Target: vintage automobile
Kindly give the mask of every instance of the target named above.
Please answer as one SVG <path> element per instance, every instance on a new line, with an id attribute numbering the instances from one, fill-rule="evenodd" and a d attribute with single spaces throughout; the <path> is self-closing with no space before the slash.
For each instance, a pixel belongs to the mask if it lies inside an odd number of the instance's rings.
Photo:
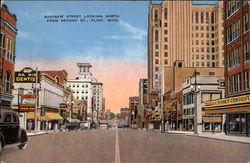
<path id="1" fill-rule="evenodd" d="M 28 141 L 28 138 L 26 130 L 21 128 L 19 122 L 19 118 L 18 114 L 14 111 L 5 109 L 0 109 L 0 154 L 4 147 L 13 146 L 17 145 L 20 150 L 25 149 L 27 145 Z"/>

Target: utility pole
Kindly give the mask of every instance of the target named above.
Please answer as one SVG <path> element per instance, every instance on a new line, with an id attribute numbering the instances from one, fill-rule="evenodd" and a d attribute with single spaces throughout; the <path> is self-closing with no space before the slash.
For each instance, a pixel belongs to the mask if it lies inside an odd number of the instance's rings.
<path id="1" fill-rule="evenodd" d="M 35 104 L 34 118 L 35 128 L 35 133 L 39 132 L 38 131 L 38 125 L 37 127 L 38 123 L 37 115 L 38 103 L 38 92 L 37 88 L 38 76 L 38 69 L 36 66 L 36 70 L 35 85 L 35 99 L 36 97 Z"/>
<path id="2" fill-rule="evenodd" d="M 162 66 L 161 75 L 161 90 L 160 88 L 161 92 L 161 106 L 162 120 L 162 132 L 166 131 L 165 130 L 164 115 L 164 66 Z"/>
<path id="3" fill-rule="evenodd" d="M 197 112 L 198 114 L 197 108 L 198 110 L 197 103 L 197 93 L 198 95 L 197 86 L 197 75 L 196 68 L 194 73 L 196 74 L 194 74 L 195 80 L 194 86 L 195 84 L 194 88 L 195 98 L 195 112 L 194 127 L 194 133 L 197 134 L 198 134 L 197 121 L 198 123 L 197 119 L 198 117 Z"/>

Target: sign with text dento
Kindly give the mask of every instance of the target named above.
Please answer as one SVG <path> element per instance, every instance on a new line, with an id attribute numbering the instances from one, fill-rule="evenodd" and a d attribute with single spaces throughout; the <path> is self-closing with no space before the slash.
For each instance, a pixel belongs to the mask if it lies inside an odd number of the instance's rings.
<path id="1" fill-rule="evenodd" d="M 15 83 L 35 83 L 36 81 L 36 71 L 35 71 L 32 69 L 28 67 L 25 68 L 19 72 L 15 72 L 15 80 L 14 78 Z M 38 70 L 38 72 L 37 75 L 38 73 L 37 83 L 41 82 L 40 81 L 40 73 Z"/>

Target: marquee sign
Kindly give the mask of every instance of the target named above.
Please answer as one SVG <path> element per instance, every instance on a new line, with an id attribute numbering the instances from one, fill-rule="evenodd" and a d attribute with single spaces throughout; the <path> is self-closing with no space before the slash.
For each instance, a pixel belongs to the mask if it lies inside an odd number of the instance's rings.
<path id="1" fill-rule="evenodd" d="M 35 107 L 36 98 L 35 95 L 31 94 L 24 94 L 26 95 L 22 95 L 21 98 L 20 107 Z"/>
<path id="2" fill-rule="evenodd" d="M 205 106 L 206 108 L 210 108 L 220 106 L 233 105 L 235 104 L 250 103 L 250 95 L 245 95 L 247 96 L 242 96 L 229 98 L 218 100 L 211 101 L 207 102 L 205 102 Z"/>
<path id="3" fill-rule="evenodd" d="M 14 79 L 15 83 L 35 83 L 36 81 L 36 71 L 35 71 L 32 69 L 28 67 L 25 68 L 19 72 L 15 72 L 15 76 Z M 40 81 L 40 73 L 38 70 L 38 79 L 37 83 L 41 82 Z"/>

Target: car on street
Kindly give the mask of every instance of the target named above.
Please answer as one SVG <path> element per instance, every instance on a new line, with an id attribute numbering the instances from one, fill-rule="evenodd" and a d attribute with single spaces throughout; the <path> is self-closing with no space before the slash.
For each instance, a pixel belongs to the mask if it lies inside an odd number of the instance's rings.
<path id="1" fill-rule="evenodd" d="M 78 122 L 70 122 L 66 123 L 66 128 L 65 126 L 66 130 L 70 131 L 73 130 L 79 130 L 80 128 L 80 123 Z"/>
<path id="2" fill-rule="evenodd" d="M 106 129 L 106 131 L 109 127 L 108 122 L 102 121 L 104 122 L 100 122 L 99 124 L 99 128 L 102 129 Z"/>
<path id="3" fill-rule="evenodd" d="M 5 109 L 0 109 L 0 154 L 3 149 L 9 146 L 15 146 L 15 145 L 21 150 L 25 149 L 27 145 L 28 142 L 28 138 L 26 130 L 20 127 L 19 116 L 17 112 L 11 110 Z"/>

